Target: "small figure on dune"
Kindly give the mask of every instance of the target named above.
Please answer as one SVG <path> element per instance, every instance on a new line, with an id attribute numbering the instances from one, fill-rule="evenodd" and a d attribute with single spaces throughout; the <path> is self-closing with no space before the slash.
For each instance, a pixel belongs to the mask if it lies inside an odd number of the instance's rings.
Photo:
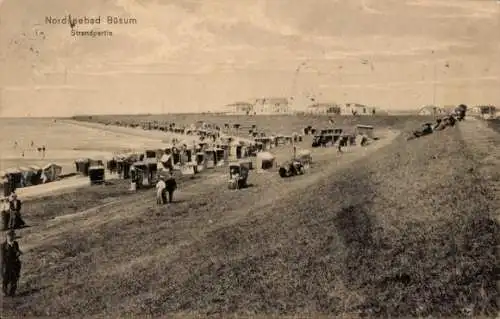
<path id="1" fill-rule="evenodd" d="M 10 194 L 11 192 L 11 182 L 9 176 L 6 175 L 2 177 L 2 182 L 1 180 L 3 190 L 3 194 L 6 199 Z"/>
<path id="2" fill-rule="evenodd" d="M 238 170 L 235 168 L 231 168 L 230 173 L 231 176 L 233 180 L 238 181 L 240 176 Z"/>
<path id="3" fill-rule="evenodd" d="M 132 167 L 129 170 L 129 174 L 131 182 L 130 186 L 130 190 L 135 192 L 137 189 L 137 185 L 139 177 L 138 178 L 138 173 L 134 166 L 130 166 Z"/>
<path id="4" fill-rule="evenodd" d="M 2 226 L 2 230 L 6 230 L 9 229 L 10 215 L 10 204 L 8 198 L 9 197 L 4 197 L 2 200 L 0 208 L 1 212 Z"/>
<path id="5" fill-rule="evenodd" d="M 342 153 L 342 148 L 344 145 L 344 138 L 342 137 L 340 137 L 338 141 L 337 147 L 338 153 Z"/>
<path id="6" fill-rule="evenodd" d="M 439 118 L 436 120 L 436 124 L 434 125 L 433 130 L 438 130 L 442 127 L 443 121 L 443 120 Z"/>
<path id="7" fill-rule="evenodd" d="M 20 210 L 21 212 L 22 203 L 17 197 L 17 195 L 14 191 L 10 196 L 10 200 L 9 198 L 10 204 L 10 212 L 9 229 L 13 230 L 14 229 L 21 228 L 25 226 L 25 223 L 21 216 Z"/>
<path id="8" fill-rule="evenodd" d="M 42 184 L 44 184 L 48 182 L 48 179 L 47 174 L 44 173 L 46 172 L 42 172 L 41 177 Z"/>
<path id="9" fill-rule="evenodd" d="M 2 243 L 1 250 L 1 268 L 3 292 L 4 296 L 8 296 L 13 297 L 17 289 L 19 279 L 20 279 L 21 266 L 21 262 L 19 257 L 22 255 L 22 251 L 20 250 L 18 242 L 15 240 L 16 236 L 14 231 L 8 231 L 6 241 Z"/>
<path id="10" fill-rule="evenodd" d="M 175 179 L 171 171 L 165 180 L 166 193 L 167 191 L 168 195 L 168 202 L 171 203 L 173 202 L 173 195 L 175 191 L 177 188 L 177 184 Z"/>
<path id="11" fill-rule="evenodd" d="M 362 138 L 360 144 L 361 146 L 365 146 L 368 142 L 368 138 L 364 135 L 362 135 Z"/>
<path id="12" fill-rule="evenodd" d="M 165 178 L 162 176 L 160 176 L 158 181 L 156 185 L 156 200 L 158 205 L 162 205 L 166 204 L 167 199 L 166 196 L 166 185 Z"/>

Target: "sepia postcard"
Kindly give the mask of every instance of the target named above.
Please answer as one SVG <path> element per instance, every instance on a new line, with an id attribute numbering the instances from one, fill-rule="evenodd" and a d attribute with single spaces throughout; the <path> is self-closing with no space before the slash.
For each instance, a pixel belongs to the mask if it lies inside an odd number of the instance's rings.
<path id="1" fill-rule="evenodd" d="M 36 0 L 0 0 L 0 105 L 1 279 L 0 318 L 388 318 L 459 317 L 496 318 L 500 312 L 499 246 L 500 235 L 500 1 L 492 0 Z"/>

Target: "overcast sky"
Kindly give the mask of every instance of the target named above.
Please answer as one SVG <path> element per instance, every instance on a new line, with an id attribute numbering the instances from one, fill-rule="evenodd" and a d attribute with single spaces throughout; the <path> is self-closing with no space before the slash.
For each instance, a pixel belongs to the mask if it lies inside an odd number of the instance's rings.
<path id="1" fill-rule="evenodd" d="M 439 104 L 500 104 L 500 4 L 493 0 L 227 0 L 85 0 L 3 0 L 0 9 L 0 116 L 53 115 L 61 116 L 82 113 L 190 112 L 215 110 L 228 103 L 262 97 L 293 97 L 297 107 L 305 106 L 309 97 L 326 102 L 357 102 L 392 109 L 414 108 L 435 102 Z M 78 30 L 108 30 L 114 34 L 110 37 L 72 37 L 69 25 L 50 25 L 45 23 L 46 16 L 62 17 L 68 14 L 77 17 L 114 16 L 137 19 L 137 25 L 77 25 Z"/>

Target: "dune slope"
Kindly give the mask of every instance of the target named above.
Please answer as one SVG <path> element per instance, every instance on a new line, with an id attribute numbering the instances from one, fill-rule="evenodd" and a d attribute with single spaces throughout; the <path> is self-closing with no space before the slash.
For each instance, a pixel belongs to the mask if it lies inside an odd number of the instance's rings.
<path id="1" fill-rule="evenodd" d="M 261 176 L 252 181 L 256 185 L 240 192 L 232 192 L 209 181 L 187 184 L 182 188 L 178 203 L 166 209 L 151 208 L 151 196 L 141 193 L 117 197 L 118 201 L 81 217 L 64 221 L 64 232 L 50 224 L 39 230 L 41 238 L 35 232 L 26 234 L 25 240 L 33 244 L 26 255 L 22 297 L 4 302 L 5 314 L 48 316 L 103 315 L 108 316 L 178 314 L 212 314 L 216 316 L 233 313 L 287 314 L 298 313 L 315 317 L 319 314 L 367 314 L 384 316 L 494 314 L 498 309 L 494 302 L 498 296 L 495 284 L 496 247 L 500 227 L 491 216 L 495 199 L 480 173 L 480 154 L 472 156 L 462 131 L 457 127 L 408 143 L 402 138 L 365 158 L 352 163 L 346 162 L 337 169 L 326 169 L 305 188 L 297 186 L 302 180 L 282 180 Z M 53 207 L 66 212 L 70 201 L 66 200 Z M 28 210 L 35 211 L 44 203 L 34 201 Z M 87 200 L 78 209 L 90 208 Z"/>

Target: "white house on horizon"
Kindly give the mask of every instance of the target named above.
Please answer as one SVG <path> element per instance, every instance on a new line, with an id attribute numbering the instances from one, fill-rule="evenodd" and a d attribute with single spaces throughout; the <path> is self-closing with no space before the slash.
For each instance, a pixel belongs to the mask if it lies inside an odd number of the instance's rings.
<path id="1" fill-rule="evenodd" d="M 339 104 L 335 103 L 315 103 L 308 106 L 307 109 L 306 113 L 315 114 L 324 114 L 337 115 L 341 113 L 341 107 Z"/>
<path id="2" fill-rule="evenodd" d="M 271 114 L 287 114 L 292 113 L 291 107 L 287 98 L 275 97 L 270 97 L 268 98 L 259 98 L 248 101 L 250 102 L 240 101 L 229 104 L 224 107 L 224 113 L 228 114 L 237 115 L 248 115 Z"/>
<path id="3" fill-rule="evenodd" d="M 357 103 L 345 103 L 345 104 L 341 106 L 341 115 L 373 115 L 377 114 L 377 111 L 375 107 L 371 106 L 369 106 Z"/>
<path id="4" fill-rule="evenodd" d="M 240 101 L 226 105 L 224 110 L 226 114 L 241 115 L 277 114 L 291 114 L 300 111 L 293 109 L 287 98 L 277 97 L 269 97 L 265 98 L 257 98 L 248 102 Z M 311 114 L 346 115 L 350 116 L 355 115 L 373 115 L 381 113 L 375 106 L 369 106 L 357 103 L 350 103 L 340 104 L 333 102 L 317 102 L 307 106 L 305 112 Z"/>
<path id="5" fill-rule="evenodd" d="M 269 97 L 265 98 L 261 98 L 255 99 L 254 109 L 253 107 L 254 114 L 288 114 L 292 111 L 287 98 L 277 97 Z"/>
<path id="6" fill-rule="evenodd" d="M 238 102 L 232 103 L 225 106 L 225 112 L 226 114 L 239 115 L 249 115 L 254 113 L 253 108 L 254 110 L 254 106 L 252 103 L 240 101 Z"/>

